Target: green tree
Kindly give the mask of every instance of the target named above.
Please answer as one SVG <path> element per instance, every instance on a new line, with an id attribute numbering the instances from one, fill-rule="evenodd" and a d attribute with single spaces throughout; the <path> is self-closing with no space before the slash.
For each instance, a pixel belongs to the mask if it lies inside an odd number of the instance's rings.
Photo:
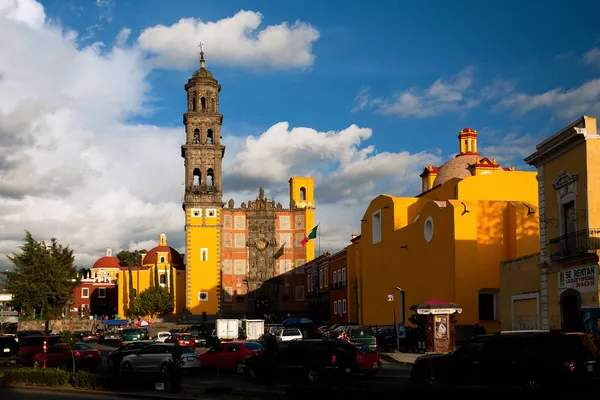
<path id="1" fill-rule="evenodd" d="M 41 318 L 50 314 L 60 315 L 71 300 L 74 288 L 81 282 L 77 274 L 77 268 L 74 264 L 73 250 L 59 244 L 57 240 L 53 238 L 49 246 L 43 241 L 36 241 L 27 230 L 24 243 L 20 248 L 21 253 L 14 253 L 8 257 L 14 266 L 12 271 L 5 271 L 4 281 L 7 291 L 13 294 L 13 305 L 18 309 L 22 309 L 26 315 L 33 316 L 38 312 Z"/>
<path id="2" fill-rule="evenodd" d="M 172 264 L 170 264 L 170 272 L 169 281 L 170 295 L 173 302 L 174 305 L 175 295 L 174 278 L 174 274 L 175 272 Z"/>
<path id="3" fill-rule="evenodd" d="M 130 265 L 128 267 L 128 281 L 129 301 L 129 305 L 127 311 L 127 317 L 131 318 L 135 317 L 137 313 L 136 300 L 136 294 L 134 290 L 133 279 L 132 269 Z"/>
<path id="4" fill-rule="evenodd" d="M 159 278 L 158 268 L 157 263 L 155 263 L 154 270 L 154 286 L 156 287 L 160 287 Z"/>
<path id="5" fill-rule="evenodd" d="M 152 317 L 155 315 L 169 313 L 173 311 L 174 304 L 168 291 L 162 287 L 152 286 L 140 294 L 137 299 L 136 304 L 138 312 L 142 315 L 148 315 Z"/>
<path id="6" fill-rule="evenodd" d="M 117 256 L 121 265 L 130 267 L 137 266 L 141 265 L 142 254 L 148 253 L 145 249 L 141 250 L 136 250 L 132 252 L 124 250 L 118 253 Z"/>

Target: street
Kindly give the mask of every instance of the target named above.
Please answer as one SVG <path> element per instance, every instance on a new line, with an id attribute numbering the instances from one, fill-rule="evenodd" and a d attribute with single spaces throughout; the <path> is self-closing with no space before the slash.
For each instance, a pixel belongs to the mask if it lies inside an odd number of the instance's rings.
<path id="1" fill-rule="evenodd" d="M 0 388 L 0 400 L 29 400 L 33 399 L 56 400 L 96 400 L 119 399 L 140 400 L 146 397 L 142 397 L 136 398 L 128 396 L 120 396 L 117 394 L 111 396 L 103 395 L 80 393 L 68 393 L 51 390 L 44 391 L 40 390 L 23 389 L 9 388 Z"/>

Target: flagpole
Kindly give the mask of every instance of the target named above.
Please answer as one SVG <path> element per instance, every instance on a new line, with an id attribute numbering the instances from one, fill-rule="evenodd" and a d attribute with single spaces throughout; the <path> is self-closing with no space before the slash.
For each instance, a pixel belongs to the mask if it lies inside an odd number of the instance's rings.
<path id="1" fill-rule="evenodd" d="M 318 232 L 318 254 L 317 258 L 318 257 L 321 255 L 320 246 L 320 242 L 321 232 Z M 317 226 L 319 227 L 320 230 L 320 221 Z"/>

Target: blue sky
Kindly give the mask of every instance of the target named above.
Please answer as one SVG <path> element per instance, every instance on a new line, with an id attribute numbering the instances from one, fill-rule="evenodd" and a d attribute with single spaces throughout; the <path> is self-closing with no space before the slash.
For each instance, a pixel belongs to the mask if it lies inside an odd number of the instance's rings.
<path id="1" fill-rule="evenodd" d="M 323 248 L 334 250 L 345 246 L 372 198 L 383 192 L 411 196 L 420 190 L 418 175 L 426 164 L 442 164 L 457 152 L 457 133 L 467 125 L 479 131 L 479 149 L 483 156 L 495 157 L 505 166 L 526 167 L 522 161 L 541 140 L 584 114 L 600 114 L 600 31 L 596 22 L 600 3 L 591 1 L 426 1 L 422 2 L 294 1 L 199 1 L 47 0 L 0 0 L 0 36 L 15 39 L 0 43 L 0 50 L 9 56 L 0 61 L 1 83 L 13 91 L 0 90 L 0 116 L 13 125 L 0 127 L 0 172 L 8 178 L 0 191 L 0 203 L 8 212 L 0 215 L 0 255 L 14 251 L 27 228 L 41 238 L 56 236 L 76 248 L 81 265 L 89 265 L 110 245 L 115 249 L 151 247 L 160 232 L 166 232 L 176 248 L 183 248 L 181 200 L 183 192 L 183 164 L 178 150 L 183 140 L 184 85 L 197 67 L 196 43 L 203 41 L 208 66 L 222 86 L 220 110 L 224 116 L 223 135 L 227 150 L 225 161 L 224 200 L 234 198 L 237 203 L 255 197 L 260 184 L 286 206 L 287 176 L 314 175 L 317 182 L 317 219 L 322 222 Z M 33 114 L 24 112 L 34 102 L 44 104 Z"/>

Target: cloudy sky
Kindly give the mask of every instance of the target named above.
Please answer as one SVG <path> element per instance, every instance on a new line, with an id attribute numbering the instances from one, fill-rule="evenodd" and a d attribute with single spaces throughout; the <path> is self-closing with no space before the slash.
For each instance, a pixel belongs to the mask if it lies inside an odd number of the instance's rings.
<path id="1" fill-rule="evenodd" d="M 313 1 L 199 1 L 65 0 L 0 0 L 0 264 L 7 264 L 6 255 L 16 251 L 27 229 L 40 239 L 56 238 L 76 250 L 78 266 L 89 267 L 109 246 L 118 249 L 151 248 L 160 232 L 168 233 L 171 246 L 183 248 L 183 163 L 179 150 L 184 138 L 182 118 L 186 102 L 184 85 L 197 66 L 197 44 L 202 40 L 209 68 L 222 85 L 220 109 L 224 116 L 223 141 L 226 145 L 224 199 L 234 198 L 238 203 L 255 197 L 261 184 L 269 195 L 287 205 L 287 178 L 292 175 L 315 175 L 317 184 L 317 218 L 322 227 L 321 249 L 338 250 L 348 243 L 371 199 L 382 192 L 410 196 L 419 192 L 419 172 L 426 164 L 441 164 L 457 152 L 457 132 L 466 125 L 479 130 L 481 154 L 524 169 L 523 158 L 533 150 L 537 142 L 583 114 L 600 114 L 600 29 L 597 24 L 600 3 L 592 1 L 497 1 L 430 1 L 420 5 L 403 2 Z"/>

